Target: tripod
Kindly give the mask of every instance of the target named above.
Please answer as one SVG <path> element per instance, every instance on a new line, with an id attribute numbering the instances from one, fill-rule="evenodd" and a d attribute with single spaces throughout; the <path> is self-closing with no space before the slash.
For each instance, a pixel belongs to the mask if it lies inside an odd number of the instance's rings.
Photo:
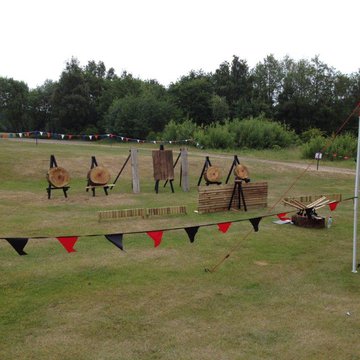
<path id="1" fill-rule="evenodd" d="M 228 210 L 230 210 L 236 191 L 237 189 L 238 201 L 238 209 L 241 209 L 241 203 L 242 203 L 244 207 L 244 211 L 247 211 L 247 208 L 244 196 L 242 185 L 243 179 L 235 179 L 233 190 L 230 201 L 229 200 Z"/>

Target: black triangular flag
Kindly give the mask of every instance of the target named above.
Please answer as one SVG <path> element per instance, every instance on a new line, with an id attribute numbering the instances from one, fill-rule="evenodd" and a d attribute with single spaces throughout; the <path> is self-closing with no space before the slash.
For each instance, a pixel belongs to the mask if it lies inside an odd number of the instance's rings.
<path id="1" fill-rule="evenodd" d="M 185 228 L 185 230 L 187 233 L 191 243 L 193 243 L 195 239 L 195 236 L 199 228 L 199 226 L 195 226 L 193 227 L 189 227 Z"/>
<path id="2" fill-rule="evenodd" d="M 26 245 L 28 241 L 28 238 L 6 238 L 6 239 L 9 243 L 15 250 L 19 255 L 27 255 L 27 253 L 23 250 Z"/>
<path id="3" fill-rule="evenodd" d="M 250 219 L 249 220 L 253 226 L 255 232 L 257 232 L 259 229 L 259 222 L 261 221 L 262 217 L 259 217 Z"/>
<path id="4" fill-rule="evenodd" d="M 105 235 L 106 239 L 107 239 L 120 249 L 123 251 L 124 251 L 122 239 L 123 239 L 123 234 L 107 234 L 109 235 Z"/>

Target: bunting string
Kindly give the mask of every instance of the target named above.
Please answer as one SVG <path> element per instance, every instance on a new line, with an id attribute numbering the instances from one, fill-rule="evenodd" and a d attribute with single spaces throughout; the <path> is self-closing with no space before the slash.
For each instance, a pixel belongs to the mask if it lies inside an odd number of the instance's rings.
<path id="1" fill-rule="evenodd" d="M 41 139 L 72 140 L 79 139 L 79 140 L 96 141 L 104 139 L 109 139 L 124 142 L 135 142 L 140 144 L 144 143 L 161 144 L 183 144 L 194 145 L 199 148 L 200 144 L 192 139 L 174 140 L 151 140 L 135 138 L 127 137 L 126 136 L 109 133 L 105 134 L 71 134 L 57 133 L 45 131 L 25 131 L 27 132 L 0 133 L 0 138 L 32 138 L 36 140 Z"/>
<path id="2" fill-rule="evenodd" d="M 0 239 L 6 240 L 16 251 L 20 255 L 27 255 L 24 249 L 27 244 L 29 239 L 43 239 L 56 238 L 68 253 L 77 252 L 74 248 L 77 241 L 80 237 L 98 237 L 103 236 L 122 251 L 124 251 L 123 238 L 124 235 L 137 234 L 146 233 L 154 242 L 154 247 L 160 246 L 164 232 L 185 229 L 191 243 L 193 243 L 200 227 L 204 227 L 217 226 L 218 230 L 223 233 L 226 233 L 232 224 L 235 223 L 245 221 L 249 221 L 253 228 L 247 232 L 243 238 L 243 241 L 247 239 L 253 231 L 257 232 L 259 229 L 259 224 L 262 218 L 277 216 L 280 219 L 285 219 L 287 214 L 294 213 L 298 210 L 290 210 L 292 211 L 277 213 L 267 213 L 261 216 L 245 218 L 224 222 L 214 222 L 189 226 L 172 227 L 154 230 L 130 231 L 119 233 L 103 234 L 105 233 L 87 234 L 81 234 L 70 236 L 36 236 L 22 237 L 0 236 Z M 208 272 L 214 272 L 232 253 L 238 249 L 241 244 L 239 241 L 212 269 L 204 269 Z M 354 197 L 350 197 L 339 201 L 334 201 L 329 203 L 328 205 L 331 211 L 334 211 L 338 203 L 354 199 Z"/>

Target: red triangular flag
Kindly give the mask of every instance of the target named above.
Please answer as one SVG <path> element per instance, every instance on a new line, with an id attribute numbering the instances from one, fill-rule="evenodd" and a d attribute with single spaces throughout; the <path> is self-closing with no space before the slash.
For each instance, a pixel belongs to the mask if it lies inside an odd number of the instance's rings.
<path id="1" fill-rule="evenodd" d="M 77 251 L 73 248 L 73 247 L 78 239 L 77 235 L 72 237 L 57 237 L 57 238 L 59 241 L 61 243 L 68 253 L 75 252 Z"/>
<path id="2" fill-rule="evenodd" d="M 277 214 L 277 216 L 280 220 L 284 221 L 288 220 L 292 220 L 290 218 L 286 217 L 287 213 L 279 213 L 281 214 Z"/>
<path id="3" fill-rule="evenodd" d="M 332 202 L 331 202 L 328 204 L 331 211 L 334 211 L 339 203 L 339 201 L 334 201 Z"/>
<path id="4" fill-rule="evenodd" d="M 230 222 L 224 222 L 226 223 L 221 223 L 217 224 L 218 226 L 219 231 L 224 232 L 222 233 L 226 233 L 229 228 L 230 227 L 232 223 Z"/>
<path id="5" fill-rule="evenodd" d="M 162 239 L 163 233 L 163 231 L 153 231 L 151 232 L 147 232 L 148 236 L 150 236 L 154 241 L 154 247 L 158 247 L 160 244 Z"/>

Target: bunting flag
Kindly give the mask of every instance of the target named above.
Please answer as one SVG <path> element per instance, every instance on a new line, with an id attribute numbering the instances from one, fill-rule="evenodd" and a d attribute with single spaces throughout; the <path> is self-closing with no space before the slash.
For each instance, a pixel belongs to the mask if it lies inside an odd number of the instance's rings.
<path id="1" fill-rule="evenodd" d="M 277 214 L 277 216 L 280 220 L 284 221 L 288 220 L 292 220 L 291 219 L 287 217 L 287 213 L 279 213 L 281 214 Z"/>
<path id="2" fill-rule="evenodd" d="M 192 139 L 174 140 L 150 140 L 125 137 L 120 135 L 110 134 L 92 134 L 88 135 L 82 134 L 71 134 L 73 135 L 65 134 L 60 134 L 35 130 L 37 131 L 20 132 L 12 134 L 13 133 L 6 133 L 0 134 L 0 137 L 21 137 L 34 137 L 38 138 L 38 136 L 43 137 L 51 138 L 60 140 L 76 138 L 84 140 L 97 140 L 105 138 L 118 139 L 122 141 L 128 142 L 147 143 L 151 143 L 155 144 L 162 143 L 176 144 L 191 143 L 195 145 L 195 143 Z M 195 146 L 199 146 L 198 142 Z"/>
<path id="3" fill-rule="evenodd" d="M 28 241 L 28 238 L 6 238 L 5 241 L 6 239 L 9 243 L 15 250 L 19 255 L 27 255 L 27 253 L 23 250 L 26 245 Z"/>
<path id="4" fill-rule="evenodd" d="M 331 211 L 334 211 L 339 203 L 339 201 L 332 201 L 334 202 L 330 202 L 328 205 Z"/>
<path id="5" fill-rule="evenodd" d="M 78 236 L 71 236 L 69 237 L 57 237 L 58 241 L 61 243 L 68 253 L 75 252 L 77 251 L 73 248 L 75 244 L 78 239 Z"/>
<path id="6" fill-rule="evenodd" d="M 123 244 L 123 234 L 107 234 L 109 235 L 105 235 L 106 239 L 108 240 L 112 243 L 117 247 L 123 251 L 124 251 Z"/>
<path id="7" fill-rule="evenodd" d="M 196 233 L 198 232 L 199 226 L 195 226 L 193 227 L 189 227 L 185 228 L 185 230 L 188 236 L 191 243 L 193 243 L 194 242 Z"/>
<path id="8" fill-rule="evenodd" d="M 255 218 L 244 218 L 238 219 L 228 222 L 200 224 L 198 225 L 179 228 L 179 227 L 168 228 L 160 230 L 156 230 L 130 231 L 116 234 L 101 234 L 103 236 L 123 251 L 124 251 L 122 239 L 125 234 L 145 233 L 154 240 L 154 247 L 158 247 L 161 243 L 164 231 L 184 229 L 188 236 L 191 243 L 195 241 L 195 237 L 200 227 L 207 226 L 217 226 L 220 232 L 226 233 L 231 225 L 235 222 L 250 221 L 256 233 L 259 229 L 259 222 L 265 217 L 277 216 L 281 221 L 273 222 L 276 223 L 291 223 L 291 219 L 286 216 L 290 213 L 296 212 L 298 210 L 280 213 L 265 214 Z M 19 255 L 27 255 L 24 249 L 29 239 L 47 239 L 49 236 L 36 236 L 24 238 L 10 237 L 0 237 L 0 238 L 8 241 L 12 247 L 16 250 Z M 56 238 L 68 252 L 75 252 L 74 246 L 79 237 L 87 237 L 100 236 L 100 234 L 83 234 L 79 235 L 60 237 L 56 237 Z M 333 211 L 338 204 L 343 201 L 353 200 L 354 196 L 340 201 L 333 201 L 328 204 Z"/>
<path id="9" fill-rule="evenodd" d="M 151 237 L 153 239 L 154 243 L 154 247 L 158 247 L 162 241 L 163 231 L 150 231 L 152 232 L 147 232 L 147 235 Z"/>
<path id="10" fill-rule="evenodd" d="M 249 220 L 251 223 L 253 227 L 255 232 L 258 232 L 259 228 L 259 224 L 262 219 L 262 217 L 259 217 L 250 219 Z"/>
<path id="11" fill-rule="evenodd" d="M 220 231 L 224 233 L 226 233 L 231 225 L 231 222 L 225 222 L 223 223 L 219 223 L 217 224 L 219 231 Z"/>

